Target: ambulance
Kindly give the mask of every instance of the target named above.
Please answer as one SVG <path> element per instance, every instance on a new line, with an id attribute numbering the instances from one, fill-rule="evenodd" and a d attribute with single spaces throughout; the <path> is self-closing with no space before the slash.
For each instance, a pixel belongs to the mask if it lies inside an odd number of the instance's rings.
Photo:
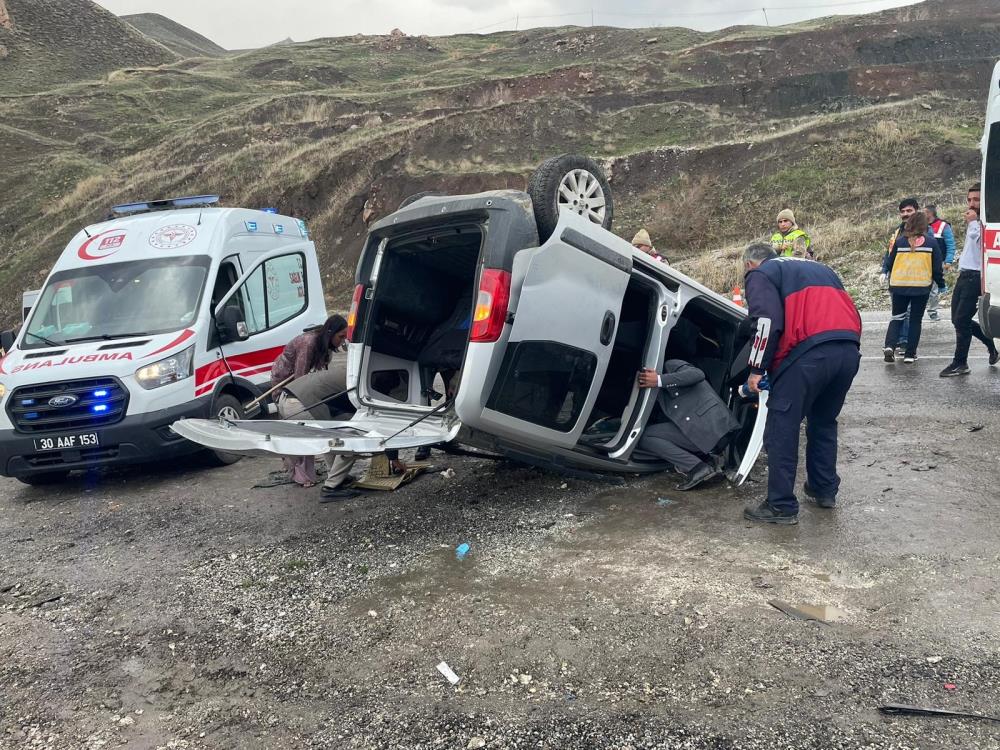
<path id="1" fill-rule="evenodd" d="M 169 425 L 184 417 L 242 419 L 245 403 L 266 392 L 273 362 L 292 338 L 327 318 L 315 249 L 304 221 L 267 210 L 217 207 L 218 196 L 195 196 L 115 206 L 109 220 L 80 229 L 61 254 L 0 365 L 0 473 L 33 485 L 61 481 L 72 470 L 173 459 L 204 449 L 173 432 Z M 209 457 L 222 465 L 239 459 L 237 455 L 213 451 Z"/>
<path id="2" fill-rule="evenodd" d="M 1000 62 L 998 62 L 992 74 L 987 103 L 984 134 L 981 144 L 983 156 L 981 181 L 982 185 L 980 218 L 983 224 L 983 271 L 981 277 L 983 295 L 980 299 L 979 322 L 985 334 L 993 338 L 1000 337 Z"/>

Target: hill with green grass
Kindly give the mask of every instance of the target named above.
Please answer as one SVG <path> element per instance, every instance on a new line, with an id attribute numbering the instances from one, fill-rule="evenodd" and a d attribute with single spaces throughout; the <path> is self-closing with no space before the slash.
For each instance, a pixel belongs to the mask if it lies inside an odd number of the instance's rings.
<path id="1" fill-rule="evenodd" d="M 227 54 L 227 50 L 206 37 L 162 15 L 155 13 L 143 13 L 123 16 L 120 18 L 148 37 L 155 40 L 182 58 L 199 57 L 217 57 Z"/>
<path id="2" fill-rule="evenodd" d="M 707 34 L 684 29 L 561 28 L 445 37 L 394 35 L 319 39 L 211 59 L 173 60 L 173 52 L 135 32 L 151 60 L 56 81 L 52 76 L 25 89 L 24 58 L 6 58 L 21 85 L 0 90 L 0 187 L 1 317 L 14 318 L 21 289 L 38 285 L 67 240 L 82 225 L 102 219 L 111 205 L 138 199 L 218 192 L 228 205 L 273 206 L 310 220 L 332 304 L 342 308 L 365 233 L 364 205 L 383 217 L 409 194 L 425 190 L 469 192 L 498 187 L 523 188 L 534 166 L 551 154 L 573 151 L 594 155 L 606 166 L 616 198 L 615 230 L 627 238 L 643 225 L 672 262 L 722 291 L 738 279 L 737 247 L 770 232 L 776 212 L 789 205 L 812 234 L 822 258 L 841 270 L 862 304 L 880 304 L 877 262 L 899 198 L 911 194 L 940 204 L 957 227 L 966 184 L 978 177 L 982 113 L 990 71 L 1000 52 L 1000 20 L 995 3 L 930 0 L 922 5 L 866 16 L 825 19 L 781 28 L 737 27 Z M 28 0 L 7 0 L 16 23 Z M 62 3 L 38 2 L 48 13 Z"/>

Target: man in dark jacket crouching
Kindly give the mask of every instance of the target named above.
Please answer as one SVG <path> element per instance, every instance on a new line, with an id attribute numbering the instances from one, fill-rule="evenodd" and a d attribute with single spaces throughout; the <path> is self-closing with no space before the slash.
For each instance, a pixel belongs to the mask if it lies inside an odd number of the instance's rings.
<path id="1" fill-rule="evenodd" d="M 738 429 L 739 425 L 725 404 L 706 379 L 702 370 L 682 360 L 666 360 L 662 375 L 648 368 L 639 373 L 639 386 L 646 388 L 659 388 L 658 405 L 651 418 L 652 423 L 645 430 L 639 442 L 639 448 L 666 460 L 685 475 L 685 480 L 677 488 L 681 490 L 690 490 L 714 476 L 718 472 L 703 458 L 711 456 L 730 433 Z"/>

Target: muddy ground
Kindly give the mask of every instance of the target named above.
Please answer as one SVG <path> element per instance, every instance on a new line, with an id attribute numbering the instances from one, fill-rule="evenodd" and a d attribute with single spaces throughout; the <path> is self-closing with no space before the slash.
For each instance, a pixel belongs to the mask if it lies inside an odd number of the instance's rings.
<path id="1" fill-rule="evenodd" d="M 988 371 L 983 349 L 974 350 L 973 375 L 960 381 L 937 378 L 952 344 L 948 323 L 929 324 L 917 365 L 883 365 L 879 355 L 884 322 L 867 326 L 863 367 L 842 420 L 842 500 L 833 512 L 805 506 L 798 527 L 750 527 L 739 514 L 762 494 L 762 464 L 753 483 L 734 491 L 723 482 L 687 495 L 674 490 L 675 477 L 629 478 L 620 487 L 564 478 L 516 465 L 434 454 L 438 469 L 454 468 L 454 480 L 433 474 L 404 489 L 335 505 L 319 505 L 318 490 L 250 487 L 278 467 L 276 461 L 253 458 L 219 471 L 170 466 L 122 472 L 43 490 L 2 479 L 0 499 L 0 744 L 6 748 L 470 748 L 1000 748 L 1000 724 L 939 718 L 885 718 L 875 709 L 885 702 L 1000 713 L 1000 605 L 998 601 L 1000 498 L 997 488 L 1000 373 Z M 770 599 L 837 608 L 841 619 L 828 624 L 793 619 L 767 605 Z M 453 687 L 434 668 L 443 659 L 463 680 Z M 453 552 L 464 541 L 473 551 L 463 562 Z"/>

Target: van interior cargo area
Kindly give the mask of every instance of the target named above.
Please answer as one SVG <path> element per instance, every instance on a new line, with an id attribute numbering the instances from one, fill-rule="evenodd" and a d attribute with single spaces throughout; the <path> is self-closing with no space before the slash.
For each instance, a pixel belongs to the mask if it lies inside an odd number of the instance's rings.
<path id="1" fill-rule="evenodd" d="M 408 236 L 391 242 L 383 249 L 365 340 L 368 347 L 363 368 L 363 380 L 368 398 L 425 406 L 441 395 L 435 388 L 436 377 L 441 376 L 436 388 L 455 387 L 468 344 L 483 234 L 479 225 L 464 225 L 444 228 L 436 227 L 433 232 Z"/>

